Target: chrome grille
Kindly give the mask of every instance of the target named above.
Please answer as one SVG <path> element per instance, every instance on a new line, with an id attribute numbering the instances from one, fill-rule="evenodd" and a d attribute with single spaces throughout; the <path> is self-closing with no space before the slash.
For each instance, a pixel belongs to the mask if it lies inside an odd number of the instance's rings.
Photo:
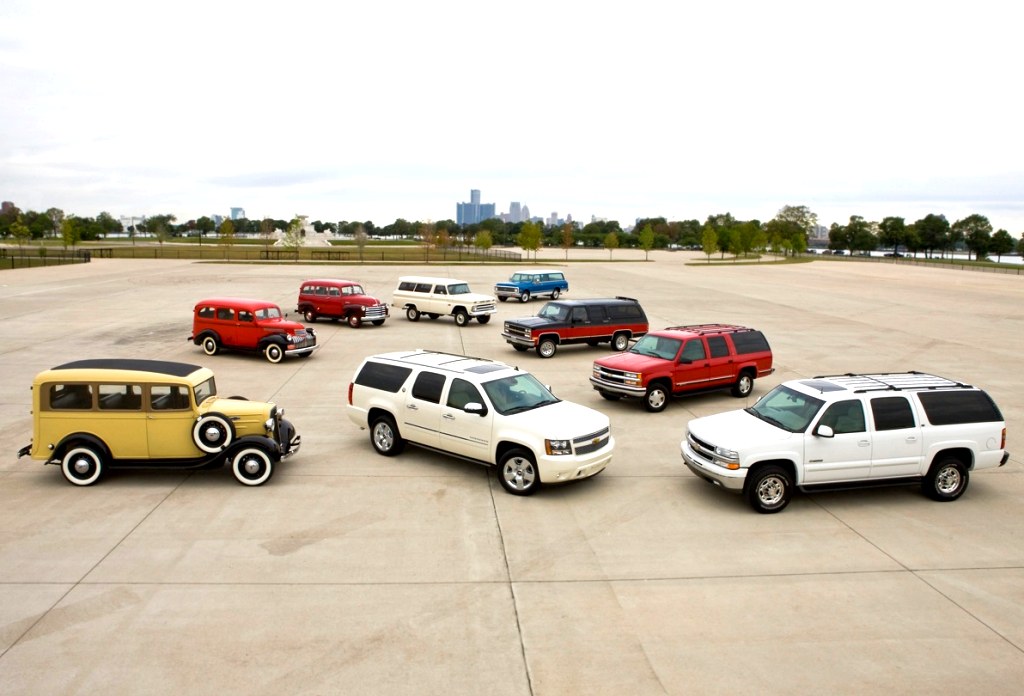
<path id="1" fill-rule="evenodd" d="M 626 385 L 625 371 L 613 369 L 594 364 L 595 376 L 599 379 L 613 384 Z"/>
<path id="2" fill-rule="evenodd" d="M 586 454 L 600 449 L 606 445 L 610 437 L 610 428 L 604 428 L 604 429 L 584 436 L 578 437 L 573 439 L 573 448 L 576 454 Z"/>

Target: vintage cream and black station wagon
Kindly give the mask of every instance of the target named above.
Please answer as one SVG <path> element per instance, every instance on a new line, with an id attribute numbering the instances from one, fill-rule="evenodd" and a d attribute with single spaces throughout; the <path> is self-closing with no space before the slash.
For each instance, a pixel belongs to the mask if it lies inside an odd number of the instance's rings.
<path id="1" fill-rule="evenodd" d="M 67 363 L 38 374 L 32 383 L 33 440 L 17 454 L 60 466 L 68 482 L 85 487 L 96 482 L 108 467 L 215 468 L 229 462 L 237 479 L 245 485 L 260 485 L 270 478 L 275 463 L 299 450 L 300 439 L 291 423 L 283 418 L 283 410 L 272 403 L 250 401 L 240 397 L 225 398 L 218 396 L 213 372 L 208 368 L 176 362 L 126 359 L 92 359 Z"/>

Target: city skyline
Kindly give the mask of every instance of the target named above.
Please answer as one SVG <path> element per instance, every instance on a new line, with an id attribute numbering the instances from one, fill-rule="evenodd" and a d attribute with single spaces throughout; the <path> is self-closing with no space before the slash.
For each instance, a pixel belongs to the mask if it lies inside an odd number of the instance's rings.
<path id="1" fill-rule="evenodd" d="M 830 9 L 794 0 L 713 7 L 644 2 L 626 9 L 597 5 L 583 15 L 566 5 L 525 0 L 514 12 L 450 0 L 382 6 L 241 5 L 187 1 L 152 23 L 143 8 L 123 1 L 9 0 L 0 13 L 0 70 L 7 108 L 0 112 L 0 198 L 34 211 L 55 207 L 81 216 L 171 214 L 184 221 L 242 205 L 251 218 L 289 219 L 299 213 L 321 220 L 419 221 L 452 219 L 451 203 L 472 188 L 487 191 L 488 201 L 527 202 L 535 215 L 568 214 L 582 223 L 598 217 L 628 226 L 638 217 L 702 220 L 726 212 L 739 219 L 769 220 L 785 205 L 805 205 L 827 226 L 856 214 L 874 222 L 891 215 L 914 221 L 934 212 L 954 221 L 978 212 L 1017 237 L 1024 229 L 1024 139 L 1019 137 L 1015 14 L 1006 4 L 982 0 L 967 6 L 877 2 Z M 540 27 L 564 38 L 537 52 L 523 51 L 522 40 Z M 179 49 L 196 31 L 194 16 L 204 17 L 202 50 Z M 474 101 L 451 102 L 453 81 L 476 87 Z"/>

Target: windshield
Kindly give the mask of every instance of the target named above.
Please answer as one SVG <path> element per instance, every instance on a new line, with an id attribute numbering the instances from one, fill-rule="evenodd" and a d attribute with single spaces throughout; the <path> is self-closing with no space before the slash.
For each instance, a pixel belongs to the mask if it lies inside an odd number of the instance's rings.
<path id="1" fill-rule="evenodd" d="M 682 341 L 678 339 L 656 336 L 648 334 L 639 339 L 628 352 L 647 356 L 660 358 L 666 360 L 674 360 L 679 351 Z"/>
<path id="2" fill-rule="evenodd" d="M 542 384 L 532 375 L 528 372 L 483 383 L 483 389 L 497 412 L 503 415 L 525 411 L 560 401 Z"/>
<path id="3" fill-rule="evenodd" d="M 267 308 L 263 308 L 256 311 L 256 317 L 259 319 L 278 319 L 282 317 L 281 310 L 277 307 L 269 307 Z"/>
<path id="4" fill-rule="evenodd" d="M 529 280 L 530 276 L 520 273 L 515 273 L 510 279 L 511 282 L 518 282 L 525 281 Z"/>
<path id="5" fill-rule="evenodd" d="M 543 306 L 538 314 L 538 317 L 559 321 L 563 321 L 567 319 L 569 313 L 569 309 L 566 306 L 553 303 L 548 303 Z"/>
<path id="6" fill-rule="evenodd" d="M 471 292 L 467 283 L 459 283 L 448 286 L 448 294 L 451 295 L 467 294 Z"/>
<path id="7" fill-rule="evenodd" d="M 214 377 L 212 377 L 197 385 L 194 389 L 194 393 L 195 403 L 198 405 L 210 397 L 217 395 Z"/>
<path id="8" fill-rule="evenodd" d="M 821 400 L 794 390 L 781 384 L 767 394 L 751 407 L 747 408 L 746 412 L 787 431 L 794 432 L 804 432 L 810 423 L 821 408 L 824 402 Z"/>

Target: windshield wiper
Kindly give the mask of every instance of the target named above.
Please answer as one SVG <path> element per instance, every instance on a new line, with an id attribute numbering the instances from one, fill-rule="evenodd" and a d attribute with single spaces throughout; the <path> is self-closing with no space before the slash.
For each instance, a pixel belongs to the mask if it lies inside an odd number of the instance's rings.
<path id="1" fill-rule="evenodd" d="M 780 421 L 770 416 L 761 413 L 752 407 L 749 407 L 744 410 L 754 416 L 779 428 L 790 432 L 794 432 Z"/>

